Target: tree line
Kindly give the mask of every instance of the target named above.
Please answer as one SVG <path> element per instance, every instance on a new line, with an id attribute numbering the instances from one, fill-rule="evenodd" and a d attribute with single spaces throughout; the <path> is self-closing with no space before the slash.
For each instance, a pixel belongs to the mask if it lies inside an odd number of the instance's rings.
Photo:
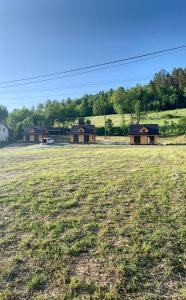
<path id="1" fill-rule="evenodd" d="M 125 126 L 125 114 L 130 114 L 131 118 L 131 123 L 140 123 L 141 113 L 149 111 L 160 111 L 181 108 L 186 108 L 186 68 L 174 68 L 171 73 L 162 70 L 154 75 L 154 77 L 147 85 L 137 85 L 131 88 L 127 89 L 120 87 L 114 90 L 103 91 L 92 95 L 87 94 L 80 98 L 63 100 L 48 100 L 44 103 L 30 109 L 24 107 L 20 109 L 15 109 L 9 113 L 5 107 L 0 106 L 0 120 L 7 122 L 14 136 L 18 135 L 25 126 L 45 126 L 50 127 L 59 126 L 68 127 L 73 124 L 78 118 L 80 119 L 97 115 L 107 115 L 117 113 L 121 114 L 122 118 L 122 126 Z"/>

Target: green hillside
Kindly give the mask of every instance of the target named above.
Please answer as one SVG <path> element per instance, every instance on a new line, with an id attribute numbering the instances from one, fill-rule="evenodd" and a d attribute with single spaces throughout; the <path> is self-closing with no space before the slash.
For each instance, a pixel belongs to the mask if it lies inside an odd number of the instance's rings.
<path id="1" fill-rule="evenodd" d="M 177 123 L 179 119 L 179 117 L 186 116 L 186 107 L 185 109 L 167 110 L 168 111 L 158 112 L 154 112 L 148 113 L 143 116 L 142 117 L 140 122 L 145 124 L 146 123 L 157 123 L 160 125 L 164 125 L 165 121 L 169 123 L 166 125 L 171 124 L 172 120 L 175 123 Z M 90 119 L 92 124 L 95 124 L 96 127 L 100 127 L 104 126 L 104 116 L 95 116 L 88 118 Z M 122 120 L 121 115 L 115 114 L 113 115 L 109 115 L 106 117 L 112 119 L 113 125 L 116 126 L 121 126 Z M 127 114 L 125 116 L 126 125 L 130 123 L 130 116 L 131 115 Z"/>
<path id="2" fill-rule="evenodd" d="M 44 147 L 35 145 L 31 146 L 14 147 L 0 149 L 0 227 L 1 231 L 0 240 L 0 300 L 17 299 L 28 299 L 41 300 L 48 299 L 79 300 L 90 299 L 97 300 L 132 299 L 136 300 L 159 299 L 186 299 L 185 277 L 186 221 L 185 215 L 186 167 L 186 147 L 165 147 L 95 146 L 58 146 Z"/>

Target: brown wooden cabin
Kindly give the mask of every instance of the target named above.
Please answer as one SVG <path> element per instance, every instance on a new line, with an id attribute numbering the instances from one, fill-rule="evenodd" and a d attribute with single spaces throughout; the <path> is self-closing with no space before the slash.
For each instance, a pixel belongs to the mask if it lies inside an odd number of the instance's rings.
<path id="1" fill-rule="evenodd" d="M 70 135 L 70 142 L 73 143 L 85 143 L 83 144 L 91 143 L 95 143 L 96 137 L 96 132 L 95 127 L 94 125 L 86 124 L 84 125 L 75 125 L 71 128 Z"/>
<path id="2" fill-rule="evenodd" d="M 154 145 L 158 144 L 158 139 L 160 134 L 159 132 L 159 128 L 158 124 L 135 124 L 131 125 L 129 130 L 130 142 L 131 145 Z"/>
<path id="3" fill-rule="evenodd" d="M 35 143 L 39 142 L 44 138 L 48 137 L 48 130 L 46 128 L 42 128 L 33 126 L 34 127 L 28 127 L 24 129 L 23 134 L 23 141 L 26 142 L 31 142 Z"/>

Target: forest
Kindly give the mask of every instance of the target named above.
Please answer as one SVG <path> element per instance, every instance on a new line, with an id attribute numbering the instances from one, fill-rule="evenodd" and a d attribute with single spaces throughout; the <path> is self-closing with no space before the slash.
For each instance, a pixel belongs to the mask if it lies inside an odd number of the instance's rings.
<path id="1" fill-rule="evenodd" d="M 68 127 L 83 118 L 99 115 L 107 115 L 116 113 L 121 114 L 123 126 L 125 125 L 125 114 L 130 114 L 131 118 L 131 123 L 139 123 L 142 112 L 143 113 L 151 111 L 163 111 L 173 109 L 186 108 L 186 68 L 174 68 L 170 73 L 164 70 L 162 70 L 154 75 L 154 77 L 147 85 L 137 85 L 131 88 L 126 89 L 123 87 L 119 87 L 115 90 L 111 89 L 107 91 L 101 91 L 96 94 L 85 95 L 80 98 L 61 100 L 45 100 L 47 101 L 29 109 L 25 107 L 8 112 L 7 108 L 1 105 L 0 108 L 0 120 L 6 122 L 11 130 L 14 137 L 18 136 L 24 127 L 29 126 L 45 126 L 50 127 L 59 126 Z"/>

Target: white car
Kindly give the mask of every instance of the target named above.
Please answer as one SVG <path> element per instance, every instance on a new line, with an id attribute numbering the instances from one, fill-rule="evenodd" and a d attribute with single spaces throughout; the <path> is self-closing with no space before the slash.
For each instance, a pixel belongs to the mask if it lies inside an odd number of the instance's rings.
<path id="1" fill-rule="evenodd" d="M 50 138 L 42 138 L 41 143 L 42 144 L 49 145 L 54 144 L 54 140 Z"/>

